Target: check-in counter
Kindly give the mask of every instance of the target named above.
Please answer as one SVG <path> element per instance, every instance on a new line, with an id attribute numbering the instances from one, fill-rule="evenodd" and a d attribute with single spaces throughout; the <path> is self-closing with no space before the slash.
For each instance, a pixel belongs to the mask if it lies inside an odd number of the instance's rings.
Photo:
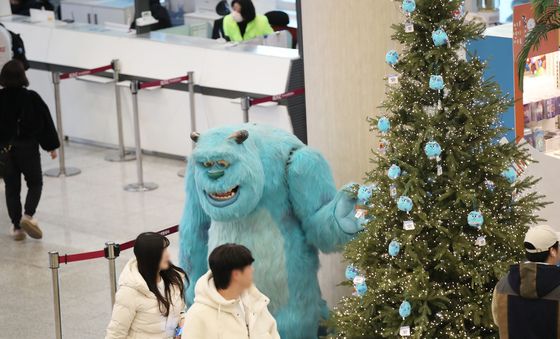
<path id="1" fill-rule="evenodd" d="M 194 71 L 196 118 L 197 130 L 202 131 L 219 125 L 243 122 L 243 113 L 238 99 L 247 96 L 255 97 L 279 94 L 303 85 L 302 62 L 296 50 L 273 47 L 228 44 L 206 39 L 154 32 L 143 36 L 109 30 L 101 26 L 57 22 L 53 25 L 42 23 L 30 23 L 27 17 L 13 16 L 0 19 L 6 27 L 22 36 L 32 68 L 28 72 L 30 88 L 38 92 L 46 101 L 54 117 L 54 98 L 51 71 L 93 68 L 109 64 L 113 59 L 120 59 L 122 78 L 143 80 L 166 79 L 185 75 L 189 71 Z M 114 88 L 107 75 L 103 77 L 93 76 L 62 81 L 60 86 L 64 132 L 69 138 L 110 145 L 117 145 L 117 130 Z M 159 88 L 151 90 L 142 90 L 139 94 L 140 125 L 143 149 L 150 151 L 181 156 L 189 155 L 190 149 L 189 93 L 180 90 Z M 295 103 L 286 102 L 251 107 L 249 121 L 269 124 L 291 131 L 297 130 L 297 135 L 305 140 L 305 122 L 304 99 L 296 99 Z M 125 80 L 120 88 L 122 100 L 125 142 L 128 147 L 133 146 L 132 107 L 130 91 Z"/>

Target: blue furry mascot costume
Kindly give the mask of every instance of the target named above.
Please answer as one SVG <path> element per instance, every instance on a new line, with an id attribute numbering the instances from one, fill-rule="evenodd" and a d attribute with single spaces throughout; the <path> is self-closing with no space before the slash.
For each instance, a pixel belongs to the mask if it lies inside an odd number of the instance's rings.
<path id="1" fill-rule="evenodd" d="M 329 165 L 319 153 L 309 148 L 293 135 L 277 128 L 254 124 L 214 128 L 201 135 L 194 133 L 191 137 L 197 144 L 188 165 L 186 175 L 186 205 L 180 227 L 181 263 L 192 280 L 187 292 L 188 303 L 193 303 L 195 282 L 207 271 L 207 256 L 214 248 L 224 243 L 242 244 L 251 250 L 256 261 L 254 277 L 256 286 L 271 299 L 269 309 L 276 319 L 281 337 L 285 339 L 316 339 L 320 320 L 328 316 L 327 304 L 322 298 L 317 276 L 319 265 L 318 250 L 326 253 L 338 250 L 362 229 L 354 215 L 355 198 L 345 190 L 336 191 Z"/>

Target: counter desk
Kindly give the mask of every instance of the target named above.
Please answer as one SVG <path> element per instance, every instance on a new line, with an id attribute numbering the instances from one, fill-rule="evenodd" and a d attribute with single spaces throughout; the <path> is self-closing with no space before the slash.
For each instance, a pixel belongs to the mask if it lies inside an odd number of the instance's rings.
<path id="1" fill-rule="evenodd" d="M 22 36 L 31 65 L 28 75 L 32 89 L 38 92 L 48 104 L 54 117 L 54 98 L 51 72 L 93 68 L 109 64 L 114 59 L 120 59 L 122 79 L 149 80 L 175 78 L 193 70 L 195 86 L 196 127 L 200 132 L 219 125 L 244 122 L 239 98 L 247 96 L 255 97 L 278 94 L 303 86 L 303 63 L 296 50 L 266 46 L 238 45 L 222 43 L 214 40 L 155 32 L 139 36 L 94 25 L 58 22 L 51 24 L 30 22 L 28 17 L 13 16 L 0 19 L 6 27 Z M 68 138 L 106 145 L 117 145 L 117 129 L 114 87 L 110 81 L 111 73 L 61 81 L 60 86 L 64 131 Z M 190 155 L 190 129 L 189 94 L 183 90 L 159 88 L 151 90 L 142 90 L 138 96 L 143 150 L 179 156 Z M 305 97 L 296 97 L 278 104 L 255 106 L 250 109 L 250 121 L 273 125 L 293 132 L 305 141 Z M 133 147 L 132 106 L 128 81 L 121 81 L 121 92 L 125 142 L 127 147 Z"/>

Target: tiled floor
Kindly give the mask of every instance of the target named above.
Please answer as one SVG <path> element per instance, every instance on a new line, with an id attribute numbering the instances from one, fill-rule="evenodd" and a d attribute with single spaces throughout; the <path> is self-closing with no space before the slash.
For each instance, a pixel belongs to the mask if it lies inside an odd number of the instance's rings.
<path id="1" fill-rule="evenodd" d="M 180 161 L 151 157 L 144 157 L 145 181 L 155 181 L 160 186 L 157 190 L 144 193 L 130 193 L 123 190 L 124 185 L 135 181 L 135 162 L 110 163 L 103 160 L 105 149 L 73 144 L 67 150 L 67 165 L 82 168 L 82 175 L 66 178 L 45 178 L 43 196 L 37 214 L 44 232 L 44 238 L 40 241 L 29 239 L 20 243 L 13 242 L 9 236 L 9 220 L 5 206 L 4 185 L 0 183 L 0 286 L 3 290 L 0 299 L 0 338 L 38 339 L 54 338 L 53 305 L 51 287 L 51 274 L 48 268 L 48 251 L 57 250 L 62 254 L 101 249 L 108 240 L 123 242 L 133 238 L 142 231 L 157 230 L 178 223 L 182 213 L 184 198 L 183 180 L 176 174 L 184 164 Z M 71 263 L 60 267 L 63 331 L 64 338 L 97 339 L 102 338 L 111 313 L 107 262 L 104 258 L 86 262 Z M 131 255 L 131 251 L 125 251 L 117 261 L 117 273 Z M 56 167 L 58 162 L 43 158 L 44 168 Z M 177 252 L 177 235 L 170 236 L 174 257 Z"/>

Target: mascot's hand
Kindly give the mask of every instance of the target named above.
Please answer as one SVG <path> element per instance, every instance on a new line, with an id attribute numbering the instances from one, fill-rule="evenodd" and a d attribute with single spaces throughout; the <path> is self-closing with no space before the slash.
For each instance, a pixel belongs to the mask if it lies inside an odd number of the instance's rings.
<path id="1" fill-rule="evenodd" d="M 337 203 L 336 203 L 334 215 L 339 225 L 344 232 L 348 234 L 354 234 L 363 230 L 364 228 L 360 224 L 355 216 L 356 213 L 355 208 L 357 201 L 355 195 L 351 193 L 351 189 L 355 184 L 352 183 L 347 185 L 341 190 L 337 194 Z"/>

